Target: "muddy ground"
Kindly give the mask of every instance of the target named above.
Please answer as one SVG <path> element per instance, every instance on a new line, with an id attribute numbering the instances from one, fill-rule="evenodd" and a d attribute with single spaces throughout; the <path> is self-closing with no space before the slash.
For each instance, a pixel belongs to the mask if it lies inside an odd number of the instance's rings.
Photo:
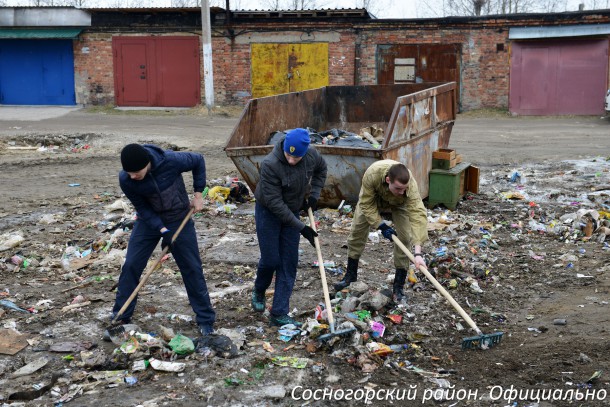
<path id="1" fill-rule="evenodd" d="M 0 343 L 6 351 L 8 336 L 27 346 L 12 355 L 0 353 L 0 401 L 7 405 L 194 406 L 328 405 L 329 401 L 316 400 L 324 388 L 337 405 L 365 404 L 365 397 L 375 397 L 368 405 L 515 406 L 608 405 L 610 251 L 603 227 L 610 210 L 610 120 L 599 118 L 512 118 L 486 114 L 461 115 L 456 122 L 450 145 L 481 170 L 480 194 L 467 196 L 453 212 L 438 207 L 429 211 L 430 241 L 425 250 L 429 267 L 485 333 L 503 332 L 502 342 L 488 350 L 461 350 L 462 338 L 475 334 L 420 273 L 418 283 L 408 286 L 408 306 L 388 305 L 377 310 L 367 301 L 358 308 L 372 310 L 372 319 L 385 325 L 383 337 L 366 339 L 364 330 L 324 347 L 307 335 L 284 343 L 262 315 L 252 313 L 248 299 L 259 254 L 251 203 L 239 203 L 228 213 L 211 201 L 196 220 L 204 271 L 218 315 L 217 326 L 241 335 L 244 340 L 237 358 L 227 359 L 203 352 L 173 360 L 186 364 L 184 372 L 136 371 L 133 361 L 177 358 L 142 341 L 140 351 L 128 355 L 101 339 L 114 298 L 113 290 L 130 233 L 119 234 L 133 210 L 122 203 L 117 180 L 120 147 L 129 142 L 153 142 L 169 148 L 201 151 L 206 157 L 209 185 L 222 185 L 226 177 L 239 175 L 222 149 L 237 119 L 234 115 L 202 115 L 173 112 L 103 114 L 78 111 L 59 117 L 41 120 L 25 117 L 0 121 L 0 246 L 24 238 L 18 245 L 0 250 L 0 333 Z M 162 335 L 162 326 L 195 339 L 196 325 L 173 315 L 193 316 L 176 265 L 170 258 L 150 279 L 140 296 L 134 321 L 143 333 Z M 339 280 L 346 261 L 346 240 L 350 216 L 331 210 L 318 210 L 323 258 L 336 264 L 326 270 L 329 283 Z M 314 316 L 316 305 L 323 300 L 315 250 L 303 239 L 298 279 L 291 302 L 295 315 L 303 321 Z M 372 294 L 390 287 L 393 268 L 390 242 L 368 242 L 359 277 Z M 44 368 L 15 379 L 12 372 L 40 358 L 48 359 Z M 406 350 L 383 356 L 375 354 L 375 343 L 407 345 Z M 300 358 L 301 368 L 279 365 L 279 356 Z M 392 312 L 403 316 L 400 324 L 393 323 L 388 317 Z M 28 312 L 15 311 L 6 304 L 14 304 Z M 80 307 L 63 308 L 81 300 Z M 339 400 L 352 391 L 352 400 Z M 594 223 L 588 218 L 601 215 Z"/>

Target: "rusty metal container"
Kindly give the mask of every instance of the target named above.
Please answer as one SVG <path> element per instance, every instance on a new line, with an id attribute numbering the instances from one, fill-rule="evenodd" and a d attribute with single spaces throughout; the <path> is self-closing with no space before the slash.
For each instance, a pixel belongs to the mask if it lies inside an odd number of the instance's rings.
<path id="1" fill-rule="evenodd" d="M 247 104 L 225 147 L 226 154 L 234 163 L 246 183 L 254 192 L 259 180 L 259 166 L 264 157 L 272 151 L 273 146 L 267 144 L 272 133 L 299 127 L 310 127 L 319 131 L 335 128 L 357 133 L 361 128 L 376 125 L 384 129 L 384 139 L 379 149 L 340 147 L 328 145 L 312 145 L 323 155 L 328 167 L 328 175 L 319 203 L 324 206 L 335 207 L 344 199 L 348 203 L 355 203 L 358 198 L 362 177 L 366 169 L 376 160 L 391 159 L 404 163 L 412 172 L 418 184 L 422 198 L 428 197 L 428 176 L 432 163 L 432 152 L 439 148 L 447 148 L 456 115 L 456 86 L 454 82 L 389 85 L 350 86 L 331 86 L 310 90 L 252 99 Z"/>

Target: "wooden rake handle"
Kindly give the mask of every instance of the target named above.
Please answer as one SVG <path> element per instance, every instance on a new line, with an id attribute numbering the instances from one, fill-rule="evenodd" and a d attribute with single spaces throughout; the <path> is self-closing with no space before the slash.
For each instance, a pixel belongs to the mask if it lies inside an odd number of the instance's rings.
<path id="1" fill-rule="evenodd" d="M 430 273 L 426 267 L 420 264 L 419 269 L 434 286 L 438 292 L 440 292 L 469 325 L 472 329 L 476 331 L 478 335 L 482 335 L 482 332 L 471 318 L 459 304 L 454 299 L 447 291 Z M 407 256 L 413 264 L 416 264 L 414 256 L 398 238 L 396 235 L 391 235 L 394 242 Z"/>
<path id="2" fill-rule="evenodd" d="M 318 237 L 314 236 L 314 241 L 318 259 L 320 275 L 320 277 L 322 284 L 327 315 L 328 321 L 331 329 L 331 333 L 334 333 L 334 317 L 332 311 L 332 306 L 330 300 L 325 271 L 323 260 Z M 310 223 L 310 227 L 317 233 L 314 216 L 311 208 L 308 208 L 308 214 Z"/>
<path id="3" fill-rule="evenodd" d="M 125 303 L 113 319 L 111 323 L 115 323 L 124 312 L 134 299 L 137 295 L 140 290 L 147 281 L 151 274 L 157 269 L 165 255 L 169 252 L 169 245 L 163 249 L 163 250 L 159 257 L 149 269 L 141 278 L 139 283 Z M 193 214 L 195 209 L 192 207 L 174 234 L 172 238 L 172 244 L 173 244 Z"/>

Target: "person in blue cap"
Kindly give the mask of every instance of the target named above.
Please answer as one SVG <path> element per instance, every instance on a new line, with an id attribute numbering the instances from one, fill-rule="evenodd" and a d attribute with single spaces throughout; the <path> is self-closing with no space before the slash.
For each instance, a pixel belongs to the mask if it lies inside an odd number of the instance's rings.
<path id="1" fill-rule="evenodd" d="M 287 324 L 302 325 L 289 316 L 289 303 L 296 277 L 298 258 L 298 247 L 301 234 L 314 246 L 314 238 L 318 234 L 310 227 L 305 225 L 299 218 L 299 210 L 316 209 L 320 194 L 326 180 L 327 166 L 319 152 L 310 147 L 310 137 L 308 131 L 300 127 L 287 132 L 285 137 L 278 142 L 271 153 L 263 159 L 260 169 L 260 180 L 255 191 L 256 204 L 255 209 L 255 222 L 260 251 L 260 258 L 257 269 L 257 274 L 251 297 L 251 304 L 254 312 L 265 312 L 265 291 L 269 288 L 275 273 L 275 290 L 270 316 L 270 326 L 282 326 Z"/>

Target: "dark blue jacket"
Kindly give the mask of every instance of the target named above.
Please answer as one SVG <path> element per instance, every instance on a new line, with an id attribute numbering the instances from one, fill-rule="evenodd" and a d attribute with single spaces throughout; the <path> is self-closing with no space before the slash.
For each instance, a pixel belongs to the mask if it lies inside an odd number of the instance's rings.
<path id="1" fill-rule="evenodd" d="M 162 229 L 166 223 L 181 221 L 187 214 L 190 208 L 190 200 L 186 190 L 182 174 L 184 172 L 192 171 L 194 192 L 202 192 L 206 184 L 206 177 L 205 162 L 202 154 L 186 152 L 176 152 L 169 150 L 164 151 L 158 146 L 146 144 L 144 146 L 149 154 L 151 162 L 151 168 L 143 180 L 137 181 L 130 178 L 127 172 L 123 171 L 119 172 L 119 182 L 122 190 L 135 207 L 139 219 L 143 220 L 151 227 L 157 230 Z"/>

